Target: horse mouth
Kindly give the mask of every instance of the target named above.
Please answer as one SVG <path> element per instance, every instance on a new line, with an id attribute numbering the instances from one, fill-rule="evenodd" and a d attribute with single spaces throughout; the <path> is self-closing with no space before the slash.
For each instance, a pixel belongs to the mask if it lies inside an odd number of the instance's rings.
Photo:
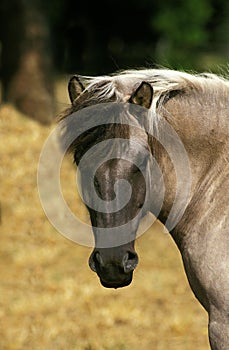
<path id="1" fill-rule="evenodd" d="M 108 288 L 115 288 L 113 289 L 121 288 L 125 287 L 131 284 L 132 280 L 132 275 L 127 279 L 119 281 L 106 281 L 101 278 L 100 277 L 100 281 L 103 287 Z"/>

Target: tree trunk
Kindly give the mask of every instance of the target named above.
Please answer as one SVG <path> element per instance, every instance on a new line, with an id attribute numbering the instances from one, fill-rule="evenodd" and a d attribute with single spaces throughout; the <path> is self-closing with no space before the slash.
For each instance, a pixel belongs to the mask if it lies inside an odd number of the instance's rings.
<path id="1" fill-rule="evenodd" d="M 2 64 L 2 71 L 3 101 L 12 103 L 23 113 L 45 124 L 49 123 L 52 119 L 54 114 L 52 61 L 50 49 L 50 31 L 41 0 L 3 0 L 1 6 L 2 7 L 1 16 Z"/>

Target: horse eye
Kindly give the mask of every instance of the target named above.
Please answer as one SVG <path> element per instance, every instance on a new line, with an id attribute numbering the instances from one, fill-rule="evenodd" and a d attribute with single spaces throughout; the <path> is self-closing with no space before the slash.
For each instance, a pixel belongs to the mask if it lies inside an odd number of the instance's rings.
<path id="1" fill-rule="evenodd" d="M 140 172 L 141 172 L 141 170 L 139 166 L 135 165 L 134 164 L 133 173 L 136 174 Z"/>

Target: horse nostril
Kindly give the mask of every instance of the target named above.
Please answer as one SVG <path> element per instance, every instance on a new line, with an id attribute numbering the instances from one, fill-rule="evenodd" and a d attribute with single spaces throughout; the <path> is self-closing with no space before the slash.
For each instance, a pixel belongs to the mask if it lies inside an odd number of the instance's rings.
<path id="1" fill-rule="evenodd" d="M 123 258 L 123 262 L 124 272 L 127 273 L 133 271 L 136 267 L 138 263 L 138 255 L 134 252 L 127 252 Z"/>
<path id="2" fill-rule="evenodd" d="M 102 258 L 99 252 L 96 252 L 94 256 L 95 261 L 98 263 L 99 263 L 100 266 L 104 266 L 104 263 Z"/>
<path id="3" fill-rule="evenodd" d="M 99 265 L 100 267 L 104 266 L 104 263 L 101 256 L 99 252 L 93 252 L 90 257 L 89 260 L 89 265 L 92 271 L 97 272 L 97 266 Z"/>

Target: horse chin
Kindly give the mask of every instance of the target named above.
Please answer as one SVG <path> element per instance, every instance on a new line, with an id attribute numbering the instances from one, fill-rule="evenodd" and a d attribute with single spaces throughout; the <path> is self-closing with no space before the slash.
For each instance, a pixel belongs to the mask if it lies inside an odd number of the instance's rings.
<path id="1" fill-rule="evenodd" d="M 132 274 L 133 276 L 132 272 L 129 277 L 124 280 L 116 281 L 107 281 L 103 280 L 100 276 L 100 281 L 103 287 L 108 288 L 115 288 L 113 289 L 121 288 L 125 287 L 131 284 L 132 280 Z"/>

